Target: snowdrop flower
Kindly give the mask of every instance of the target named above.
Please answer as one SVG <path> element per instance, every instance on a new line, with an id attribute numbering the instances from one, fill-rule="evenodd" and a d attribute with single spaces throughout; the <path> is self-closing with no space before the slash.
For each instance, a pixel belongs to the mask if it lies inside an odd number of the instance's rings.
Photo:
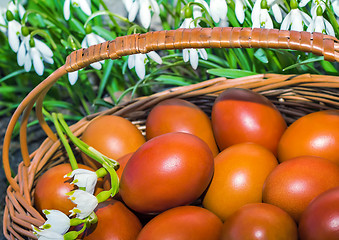
<path id="1" fill-rule="evenodd" d="M 86 33 L 87 33 L 83 40 L 81 44 L 82 48 L 87 48 L 90 46 L 102 43 L 106 41 L 105 39 L 98 35 L 92 32 L 90 25 L 87 25 L 86 29 Z M 73 71 L 75 72 L 69 72 L 68 74 L 68 78 L 71 85 L 74 85 L 78 79 L 78 71 Z M 104 59 L 103 61 L 97 62 L 91 64 L 89 65 L 95 69 L 100 70 L 102 67 L 103 62 L 104 64 Z"/>
<path id="2" fill-rule="evenodd" d="M 97 181 L 97 176 L 96 172 L 84 169 L 77 169 L 75 170 L 74 170 L 70 173 L 64 176 L 64 178 L 68 177 L 69 178 L 73 178 L 73 182 L 72 180 L 71 184 L 74 184 L 80 188 L 85 188 L 88 193 L 93 194 L 94 192 Z"/>
<path id="3" fill-rule="evenodd" d="M 257 0 L 254 5 L 251 17 L 252 19 L 252 28 L 261 28 L 272 29 L 273 27 L 273 23 L 268 11 L 267 1 L 265 0 Z"/>
<path id="4" fill-rule="evenodd" d="M 128 19 L 131 23 L 132 22 L 134 21 L 139 11 L 139 20 L 144 28 L 148 28 L 150 26 L 151 20 L 151 9 L 155 14 L 159 15 L 160 13 L 160 9 L 158 3 L 154 0 L 123 0 L 125 7 L 129 14 L 128 15 Z"/>
<path id="5" fill-rule="evenodd" d="M 72 4 L 73 7 L 80 7 L 81 10 L 87 15 L 91 15 L 91 1 L 89 0 L 65 0 L 63 8 L 63 11 L 65 20 L 69 20 L 70 16 L 70 5 Z"/>
<path id="6" fill-rule="evenodd" d="M 36 73 L 40 76 L 43 74 L 44 70 L 44 66 L 43 61 L 47 62 L 48 63 L 53 64 L 53 53 L 51 49 L 44 43 L 41 41 L 30 36 L 23 36 L 23 39 L 18 50 L 17 57 L 17 61 L 19 66 L 24 66 L 24 68 L 26 72 L 30 71 L 33 62 L 33 66 Z"/>
<path id="7" fill-rule="evenodd" d="M 312 18 L 316 17 L 317 15 L 317 10 L 318 6 L 322 6 L 321 7 L 323 10 L 323 12 L 326 8 L 325 2 L 324 1 L 314 0 L 312 1 L 311 12 L 310 10 Z M 301 2 L 299 4 L 300 8 L 301 7 L 307 6 L 305 5 L 311 0 L 301 0 Z"/>
<path id="8" fill-rule="evenodd" d="M 193 8 L 193 17 L 194 19 L 198 18 L 202 16 L 202 8 L 200 6 L 194 5 Z M 206 1 L 202 0 L 195 0 L 194 2 L 202 4 L 206 9 L 210 15 L 210 10 L 208 4 L 207 5 Z"/>
<path id="9" fill-rule="evenodd" d="M 226 2 L 226 0 L 210 0 L 210 14 L 214 22 L 218 23 L 221 20 L 225 20 L 227 16 L 227 12 L 228 8 Z"/>
<path id="10" fill-rule="evenodd" d="M 310 16 L 309 16 L 305 13 L 297 8 L 298 6 L 298 2 L 297 4 L 296 0 L 292 0 L 291 3 L 291 10 L 286 16 L 283 21 L 281 25 L 281 30 L 286 30 L 290 29 L 296 31 L 303 31 L 303 27 L 304 23 L 307 27 L 310 24 L 311 20 Z"/>
<path id="11" fill-rule="evenodd" d="M 190 63 L 193 69 L 197 69 L 199 58 L 199 54 L 202 59 L 207 60 L 208 56 L 206 50 L 204 49 L 183 49 L 183 58 L 184 62 L 186 62 L 190 61 Z M 181 28 L 193 28 L 195 27 L 192 18 L 186 18 L 180 27 Z M 199 26 L 198 24 L 197 26 Z"/>
<path id="12" fill-rule="evenodd" d="M 323 12 L 323 10 L 321 6 L 318 6 L 316 12 L 316 16 L 314 17 L 313 18 L 308 28 L 307 29 L 308 32 L 319 32 L 324 34 L 328 34 L 334 36 L 335 36 L 334 30 L 331 24 L 322 16 Z"/>
<path id="13" fill-rule="evenodd" d="M 244 21 L 245 17 L 245 9 L 246 1 L 244 0 L 235 0 L 235 13 L 237 18 L 240 24 L 241 22 L 241 25 Z M 256 0 L 258 1 L 260 0 Z"/>
<path id="14" fill-rule="evenodd" d="M 334 13 L 339 17 L 339 0 L 332 0 L 331 2 L 333 3 L 331 4 L 333 8 Z"/>
<path id="15" fill-rule="evenodd" d="M 23 6 L 22 4 L 18 3 L 16 2 L 18 1 L 12 2 L 14 1 L 10 1 L 8 5 L 8 9 L 13 15 L 17 15 L 15 14 L 18 13 L 20 18 L 21 19 L 22 19 L 26 11 Z"/>
<path id="16" fill-rule="evenodd" d="M 75 190 L 68 193 L 67 194 L 72 202 L 77 205 L 77 206 L 70 210 L 71 214 L 70 216 L 76 215 L 77 218 L 83 219 L 90 215 L 98 205 L 98 201 L 96 197 L 93 195 L 85 191 L 81 190 Z"/>
<path id="17" fill-rule="evenodd" d="M 64 234 L 69 230 L 70 226 L 70 220 L 67 215 L 57 210 L 43 210 L 43 212 L 46 216 L 47 217 L 47 221 L 43 225 L 38 228 L 32 226 L 33 230 L 33 233 L 37 236 L 39 240 L 58 239 L 64 239 Z"/>
<path id="18" fill-rule="evenodd" d="M 134 67 L 137 74 L 140 79 L 144 79 L 145 75 L 145 65 L 147 61 L 147 57 L 151 58 L 153 60 L 159 64 L 162 64 L 162 60 L 161 58 L 156 52 L 152 51 L 150 52 L 145 54 L 139 53 L 141 54 L 134 54 L 129 56 L 128 59 L 128 65 L 129 69 L 132 69 Z"/>

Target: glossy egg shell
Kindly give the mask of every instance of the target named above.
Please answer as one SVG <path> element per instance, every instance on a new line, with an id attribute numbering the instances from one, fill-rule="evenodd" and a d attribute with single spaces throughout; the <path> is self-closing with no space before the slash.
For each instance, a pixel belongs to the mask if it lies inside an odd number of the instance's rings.
<path id="1" fill-rule="evenodd" d="M 147 140 L 165 133 L 174 132 L 183 132 L 192 134 L 197 136 L 206 142 L 209 146 L 214 156 L 216 156 L 219 151 L 214 138 L 211 122 L 209 118 L 199 107 L 192 103 L 188 101 L 174 98 L 175 99 L 168 99 L 161 102 L 154 107 L 149 114 L 147 118 L 146 125 L 146 134 Z"/>
<path id="2" fill-rule="evenodd" d="M 278 143 L 287 126 L 285 121 L 280 113 L 270 101 L 265 97 L 250 90 L 237 88 L 230 88 L 221 93 L 216 99 L 212 109 L 212 113 L 211 117 L 212 121 L 212 125 L 216 141 L 221 151 L 232 145 L 245 142 L 253 142 L 261 145 L 273 152 L 276 156 Z"/>
<path id="3" fill-rule="evenodd" d="M 309 155 L 321 157 L 328 159 L 339 165 L 339 156 L 338 152 L 339 146 L 339 110 L 329 110 L 325 111 L 322 111 L 311 113 L 300 118 L 290 125 L 281 138 L 278 147 L 278 157 L 281 162 L 288 160 L 288 159 L 304 155 Z"/>
<path id="4" fill-rule="evenodd" d="M 76 205 L 72 203 L 72 201 L 68 199 L 67 193 L 75 189 L 75 186 L 70 184 L 71 179 L 63 177 L 72 171 L 71 164 L 65 163 L 53 167 L 48 170 L 42 175 L 38 178 L 34 194 L 34 205 L 36 209 L 40 212 L 45 209 L 56 209 L 68 215 L 70 210 L 74 208 Z M 83 169 L 94 170 L 86 165 L 78 164 L 79 168 Z"/>
<path id="5" fill-rule="evenodd" d="M 136 151 L 126 165 L 121 177 L 120 188 L 120 193 L 124 202 L 131 208 L 142 213 L 154 213 L 161 212 L 170 208 L 187 204 L 197 199 L 206 189 L 212 177 L 214 168 L 213 163 L 213 155 L 207 144 L 199 138 L 190 134 L 177 132 L 164 134 L 149 140 Z"/>
<path id="6" fill-rule="evenodd" d="M 118 201 L 110 199 L 98 204 L 97 208 L 94 211 L 98 218 L 98 223 L 94 224 L 81 235 L 81 239 L 92 240 L 96 240 L 101 239 L 103 240 L 108 239 L 131 240 L 135 240 L 140 231 L 142 226 L 138 218 L 122 203 Z"/>
<path id="7" fill-rule="evenodd" d="M 245 240 L 243 239 L 260 240 L 264 239 L 273 240 L 277 239 L 282 240 L 298 240 L 298 232 L 296 223 L 291 216 L 281 209 L 273 205 L 262 203 L 253 203 L 251 204 L 247 204 L 242 207 L 225 220 L 223 227 L 221 240 Z"/>
<path id="8" fill-rule="evenodd" d="M 278 206 L 287 212 L 298 222 L 302 213 L 313 199 L 323 192 L 334 187 L 339 186 L 339 167 L 335 164 L 327 159 L 311 156 L 301 156 L 286 161 L 280 164 L 270 173 L 265 182 L 263 190 L 263 201 Z"/>
<path id="9" fill-rule="evenodd" d="M 119 116 L 108 115 L 106 116 L 101 116 L 96 119 L 92 120 L 90 124 L 85 129 L 81 138 L 84 142 L 94 148 L 98 151 L 110 158 L 115 160 L 119 158 L 128 153 L 136 151 L 144 142 L 145 144 L 145 139 L 139 129 L 128 120 Z M 100 164 L 90 158 L 86 154 L 81 154 L 86 164 L 94 168 L 101 168 Z"/>
<path id="10" fill-rule="evenodd" d="M 169 239 L 174 240 L 186 240 L 190 239 L 199 240 L 219 240 L 222 226 L 222 221 L 217 216 L 205 209 L 195 206 L 182 206 L 170 209 L 160 214 L 147 223 L 141 231 L 137 239 L 138 240 L 165 240 Z"/>
<path id="11" fill-rule="evenodd" d="M 322 239 L 331 240 L 335 240 L 339 239 L 339 186 L 326 191 L 314 199 L 311 202 L 303 213 L 300 219 L 299 226 L 300 240 L 315 240 Z"/>
<path id="12" fill-rule="evenodd" d="M 215 169 L 212 181 L 203 200 L 203 206 L 211 211 L 224 220 L 237 210 L 242 206 L 248 203 L 262 202 L 262 189 L 267 176 L 276 167 L 278 163 L 274 155 L 268 150 L 260 145 L 253 143 L 240 143 L 230 147 L 221 152 L 215 159 Z"/>

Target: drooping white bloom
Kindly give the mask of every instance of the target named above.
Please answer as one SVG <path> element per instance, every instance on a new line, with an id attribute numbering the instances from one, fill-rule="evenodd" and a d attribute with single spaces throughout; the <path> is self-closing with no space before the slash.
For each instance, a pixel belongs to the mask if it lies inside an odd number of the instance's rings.
<path id="1" fill-rule="evenodd" d="M 20 18 L 21 19 L 22 19 L 26 11 L 23 6 L 23 5 L 19 3 L 16 0 L 15 2 L 11 1 L 10 1 L 8 5 L 8 10 L 12 12 L 13 15 L 17 15 L 15 14 L 18 13 Z"/>
<path id="2" fill-rule="evenodd" d="M 46 44 L 39 40 L 34 38 L 33 39 L 34 46 L 31 46 L 30 40 L 31 36 L 25 36 L 27 37 L 23 37 L 23 39 L 18 50 L 17 57 L 17 61 L 19 66 L 24 66 L 24 68 L 26 72 L 30 71 L 33 62 L 33 66 L 36 73 L 40 76 L 43 74 L 44 70 L 44 66 L 43 61 L 44 61 L 48 63 L 53 64 L 53 53 L 52 51 Z"/>
<path id="3" fill-rule="evenodd" d="M 69 20 L 70 16 L 70 5 L 72 4 L 73 7 L 80 7 L 81 10 L 87 15 L 91 15 L 91 1 L 89 0 L 65 0 L 63 8 L 63 11 L 65 20 Z"/>
<path id="4" fill-rule="evenodd" d="M 154 0 L 133 0 L 135 1 L 129 0 L 123 0 L 125 7 L 128 12 L 128 21 L 133 22 L 138 14 L 139 18 L 139 20 L 144 28 L 148 28 L 150 26 L 151 20 L 151 11 L 152 11 L 157 15 L 161 14 L 160 13 L 160 9 L 158 3 Z"/>
<path id="5" fill-rule="evenodd" d="M 261 28 L 272 29 L 273 27 L 273 23 L 271 18 L 268 12 L 267 8 L 261 8 L 261 0 L 257 0 L 254 5 L 251 17 L 252 19 L 252 28 Z M 268 7 L 267 5 L 266 7 Z"/>
<path id="6" fill-rule="evenodd" d="M 197 69 L 199 58 L 199 54 L 202 59 L 207 60 L 208 56 L 207 53 L 205 49 L 195 49 L 191 48 L 193 49 L 183 49 L 183 58 L 184 62 L 186 62 L 190 61 L 190 63 L 193 69 Z M 186 18 L 180 27 L 181 28 L 195 28 L 194 23 L 192 18 Z"/>
<path id="7" fill-rule="evenodd" d="M 308 15 L 304 12 L 299 10 L 300 9 L 294 8 L 296 9 L 291 9 L 291 10 L 286 16 L 283 21 L 281 25 L 281 30 L 288 30 L 290 29 L 296 31 L 303 31 L 303 27 L 304 25 L 308 26 L 310 24 L 311 20 L 310 16 Z"/>
<path id="8" fill-rule="evenodd" d="M 198 18 L 202 16 L 202 8 L 200 6 L 194 5 L 193 8 L 193 17 L 194 19 Z M 207 5 L 206 1 L 202 0 L 195 0 L 194 2 L 202 4 L 206 9 L 209 14 L 210 14 L 210 10 L 208 4 Z"/>
<path id="9" fill-rule="evenodd" d="M 13 20 L 8 22 L 8 38 L 9 44 L 12 50 L 16 53 L 18 52 L 19 47 L 20 43 L 21 29 L 21 24 L 15 20 Z"/>
<path id="10" fill-rule="evenodd" d="M 89 170 L 83 169 L 75 169 L 70 173 L 64 176 L 64 177 L 73 178 L 73 180 L 70 184 L 74 184 L 79 187 L 84 188 L 85 188 L 88 193 L 93 194 L 94 192 L 97 181 L 97 176 L 95 172 Z"/>
<path id="11" fill-rule="evenodd" d="M 322 6 L 319 5 L 316 10 L 315 16 L 313 16 L 312 20 L 308 28 L 307 29 L 308 32 L 319 32 L 324 34 L 328 34 L 334 36 L 336 35 L 332 26 L 323 16 L 324 7 L 323 9 Z"/>
<path id="12" fill-rule="evenodd" d="M 332 0 L 331 3 L 333 4 L 331 4 L 333 8 L 334 13 L 339 17 L 339 0 Z"/>
<path id="13" fill-rule="evenodd" d="M 154 51 L 152 51 L 150 52 L 145 54 L 139 53 L 141 54 L 134 54 L 129 56 L 128 59 L 128 65 L 129 69 L 132 69 L 134 67 L 137 74 L 140 79 L 144 79 L 145 75 L 145 65 L 147 61 L 147 57 L 151 58 L 153 60 L 159 64 L 162 64 L 162 60 L 160 56 Z"/>
<path id="14" fill-rule="evenodd" d="M 60 211 L 56 210 L 43 210 L 43 212 L 46 216 L 47 217 L 47 221 L 43 225 L 38 228 L 32 226 L 33 230 L 33 233 L 37 236 L 39 240 L 60 239 L 64 239 L 63 235 L 69 230 L 70 226 L 70 221 L 69 217 Z"/>
<path id="15" fill-rule="evenodd" d="M 98 201 L 96 197 L 93 195 L 85 191 L 81 190 L 74 190 L 67 194 L 72 202 L 77 205 L 77 206 L 70 210 L 71 214 L 70 216 L 76 215 L 77 218 L 83 219 L 90 215 L 98 205 Z"/>
<path id="16" fill-rule="evenodd" d="M 92 32 L 87 34 L 86 35 L 81 44 L 82 48 L 87 48 L 90 46 L 102 43 L 106 41 L 105 39 L 98 35 Z M 78 79 L 78 71 L 73 71 L 75 72 L 69 72 L 68 74 L 68 78 L 71 85 L 74 85 Z M 104 59 L 103 61 L 97 62 L 96 62 L 89 65 L 95 69 L 100 70 L 102 67 L 103 62 L 104 64 Z"/>
<path id="17" fill-rule="evenodd" d="M 237 18 L 240 24 L 241 22 L 241 25 L 244 21 L 245 17 L 245 9 L 244 9 L 246 4 L 245 0 L 235 0 L 235 13 Z M 258 1 L 260 0 L 256 0 Z"/>
<path id="18" fill-rule="evenodd" d="M 225 0 L 210 0 L 210 14 L 214 22 L 219 23 L 220 19 L 223 20 L 225 20 L 227 17 L 227 12 L 228 8 Z"/>

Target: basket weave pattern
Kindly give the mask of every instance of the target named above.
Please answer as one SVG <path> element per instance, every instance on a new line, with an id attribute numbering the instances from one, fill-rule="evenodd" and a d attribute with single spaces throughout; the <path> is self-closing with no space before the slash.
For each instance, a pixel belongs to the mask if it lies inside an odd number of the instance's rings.
<path id="1" fill-rule="evenodd" d="M 42 112 L 42 105 L 44 97 L 53 84 L 62 76 L 70 72 L 84 68 L 94 62 L 106 59 L 115 59 L 128 55 L 166 49 L 203 48 L 273 48 L 298 50 L 324 56 L 325 60 L 339 62 L 339 40 L 333 37 L 317 33 L 302 32 L 244 28 L 207 28 L 183 29 L 136 34 L 122 37 L 83 49 L 72 52 L 67 58 L 65 65 L 59 68 L 28 94 L 18 107 L 13 115 L 6 132 L 3 147 L 3 163 L 6 176 L 10 184 L 7 190 L 6 203 L 3 221 L 3 231 L 6 239 L 14 239 L 37 238 L 32 232 L 31 225 L 39 226 L 44 223 L 44 219 L 32 204 L 35 184 L 36 179 L 47 169 L 68 160 L 57 137 L 45 122 Z M 88 116 L 71 126 L 71 130 L 76 136 L 80 136 L 88 124 L 95 118 L 101 115 L 113 114 L 128 118 L 144 133 L 146 116 L 151 108 L 164 99 L 173 98 L 183 98 L 196 104 L 208 114 L 215 99 L 221 91 L 231 87 L 239 87 L 253 90 L 269 98 L 278 108 L 289 123 L 310 112 L 327 109 L 339 109 L 339 77 L 306 74 L 297 75 L 261 74 L 253 76 L 235 79 L 218 78 L 188 86 L 175 88 L 146 97 L 142 97 L 100 113 Z M 37 150 L 29 154 L 27 144 L 27 126 L 29 114 L 36 103 L 36 115 L 39 122 L 48 137 Z M 21 115 L 20 142 L 23 159 L 18 168 L 17 177 L 11 177 L 9 158 L 10 139 L 15 125 Z"/>

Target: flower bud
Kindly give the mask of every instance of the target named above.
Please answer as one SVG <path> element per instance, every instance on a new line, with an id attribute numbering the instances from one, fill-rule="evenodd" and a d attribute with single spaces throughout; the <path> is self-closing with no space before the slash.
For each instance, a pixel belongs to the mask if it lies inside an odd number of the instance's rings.
<path id="1" fill-rule="evenodd" d="M 6 13 L 6 18 L 9 23 L 11 21 L 14 20 L 14 16 L 12 12 L 9 10 L 7 10 Z"/>
<path id="2" fill-rule="evenodd" d="M 270 9 L 268 7 L 267 0 L 261 0 L 261 9 Z"/>
<path id="3" fill-rule="evenodd" d="M 185 14 L 185 18 L 192 18 L 193 15 L 193 11 L 191 7 L 185 7 L 184 14 Z"/>
<path id="4" fill-rule="evenodd" d="M 85 32 L 86 34 L 90 34 L 92 32 L 92 28 L 90 24 L 87 24 L 86 29 L 85 27 Z"/>
<path id="5" fill-rule="evenodd" d="M 291 0 L 290 5 L 291 9 L 297 9 L 298 8 L 298 4 L 297 0 Z"/>
<path id="6" fill-rule="evenodd" d="M 24 37 L 25 35 L 25 37 L 29 35 L 29 31 L 28 27 L 24 26 L 21 27 L 21 32 Z"/>

